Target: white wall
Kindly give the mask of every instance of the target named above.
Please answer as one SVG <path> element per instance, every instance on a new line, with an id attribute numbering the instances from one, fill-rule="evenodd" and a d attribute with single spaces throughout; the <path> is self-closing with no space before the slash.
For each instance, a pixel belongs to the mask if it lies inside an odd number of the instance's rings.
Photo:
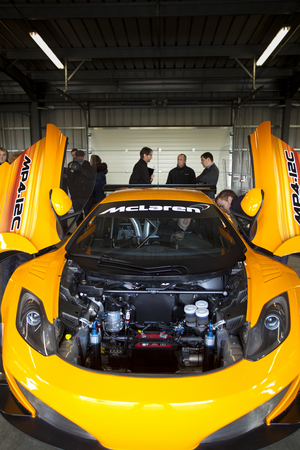
<path id="1" fill-rule="evenodd" d="M 140 158 L 139 153 L 142 147 L 146 146 L 153 149 L 153 158 L 148 167 L 156 167 L 155 184 L 166 184 L 168 172 L 177 165 L 177 154 L 184 153 L 187 157 L 187 165 L 195 170 L 196 175 L 200 174 L 203 168 L 200 162 L 201 154 L 207 151 L 211 152 L 220 171 L 220 176 L 217 188 L 219 192 L 228 185 L 226 173 L 229 171 L 232 127 L 194 128 L 173 127 L 167 128 L 89 128 L 90 140 L 90 153 L 99 155 L 103 162 L 107 162 L 108 168 L 107 183 L 112 184 L 128 184 L 133 166 Z"/>

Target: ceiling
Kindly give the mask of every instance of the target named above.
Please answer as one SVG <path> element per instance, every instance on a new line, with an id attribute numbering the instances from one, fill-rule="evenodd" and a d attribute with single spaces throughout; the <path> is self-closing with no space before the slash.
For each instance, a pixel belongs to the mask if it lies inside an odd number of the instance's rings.
<path id="1" fill-rule="evenodd" d="M 0 0 L 0 103 L 36 102 L 40 105 L 57 104 L 61 102 L 82 105 L 88 104 L 117 106 L 152 105 L 240 105 L 246 102 L 282 105 L 290 98 L 296 104 L 300 102 L 300 1 L 246 0 L 133 1 L 53 0 Z M 284 25 L 292 26 L 290 31 L 273 56 L 261 67 L 256 67 L 255 62 L 280 29 Z M 62 70 L 57 69 L 29 36 L 30 31 L 38 32 L 66 67 Z"/>

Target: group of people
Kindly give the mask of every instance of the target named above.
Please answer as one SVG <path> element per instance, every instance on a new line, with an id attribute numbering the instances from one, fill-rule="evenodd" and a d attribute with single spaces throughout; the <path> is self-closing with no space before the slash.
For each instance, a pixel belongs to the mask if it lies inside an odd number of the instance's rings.
<path id="1" fill-rule="evenodd" d="M 21 151 L 14 152 L 9 156 L 7 149 L 3 147 L 0 147 L 0 164 L 1 166 L 4 162 L 8 162 L 10 164 L 23 152 Z"/>
<path id="2" fill-rule="evenodd" d="M 194 170 L 186 165 L 186 155 L 180 153 L 177 158 L 177 166 L 170 171 L 167 178 L 166 184 L 199 184 L 216 185 L 219 177 L 219 170 L 213 160 L 213 156 L 210 152 L 206 152 L 201 155 L 201 163 L 204 168 L 203 172 L 198 176 L 196 177 Z M 149 169 L 147 165 L 152 160 L 152 149 L 148 147 L 143 147 L 140 152 L 140 160 L 135 165 L 128 184 L 151 184 L 155 176 L 152 169 Z"/>
<path id="3" fill-rule="evenodd" d="M 102 162 L 100 157 L 97 155 L 92 155 L 90 162 L 85 160 L 85 152 L 74 148 L 71 152 L 73 160 L 69 164 L 64 174 L 63 187 L 66 193 L 70 193 L 72 199 L 74 210 L 78 211 L 84 208 L 86 214 L 98 203 L 105 198 L 105 194 L 103 188 L 106 184 L 107 164 Z M 10 164 L 19 156 L 24 152 L 22 151 L 18 151 L 12 152 L 10 157 L 6 148 L 0 146 L 0 165 L 7 161 Z M 86 203 L 87 198 L 88 202 Z"/>
<path id="4" fill-rule="evenodd" d="M 102 162 L 98 155 L 92 155 L 90 161 L 85 160 L 85 152 L 75 148 L 71 151 L 73 159 L 65 170 L 64 176 L 65 190 L 70 193 L 75 213 L 84 210 L 86 215 L 98 203 L 105 198 L 104 187 L 106 183 L 106 174 L 108 173 L 107 164 Z M 186 165 L 186 155 L 180 153 L 177 158 L 177 166 L 169 172 L 166 184 L 203 184 L 216 185 L 219 177 L 219 170 L 213 160 L 213 156 L 210 152 L 206 152 L 201 155 L 201 163 L 204 169 L 200 175 L 196 177 L 194 170 Z M 140 152 L 140 159 L 135 165 L 128 184 L 150 184 L 153 180 L 155 176 L 153 169 L 149 169 L 147 165 L 152 160 L 152 149 L 148 147 L 143 147 Z M 234 213 L 241 213 L 245 216 L 241 207 L 241 202 L 244 196 L 237 196 L 233 190 L 223 190 L 217 196 L 215 201 L 221 210 L 231 216 L 232 220 L 235 221 L 235 217 Z M 32 258 L 32 255 L 28 255 L 23 252 L 6 259 L 6 263 L 2 268 L 2 292 L 3 294 L 8 281 L 16 267 Z M 194 226 L 190 219 L 178 219 L 177 223 L 171 222 L 172 231 L 175 240 L 180 242 L 183 238 L 185 232 L 194 231 L 192 227 Z M 22 152 L 15 152 L 9 157 L 8 152 L 4 147 L 0 147 L 0 165 L 7 161 L 10 165 Z M 82 217 L 77 219 L 77 225 L 81 221 Z M 166 231 L 169 236 L 170 232 L 167 226 Z M 279 259 L 286 264 L 286 259 Z"/>
<path id="5" fill-rule="evenodd" d="M 65 191 L 70 193 L 75 213 L 84 209 L 86 215 L 92 209 L 94 205 L 101 201 L 105 196 L 103 188 L 106 183 L 107 165 L 101 161 L 100 157 L 94 154 L 91 158 L 90 163 L 85 160 L 85 152 L 81 150 L 73 149 L 72 154 L 73 159 L 64 172 L 64 186 Z M 35 256 L 23 252 L 19 252 L 6 258 L 4 264 L 2 264 L 2 297 L 5 289 L 10 278 L 18 266 L 31 259 Z M 8 152 L 4 147 L 0 147 L 0 165 L 7 161 L 10 165 L 23 151 L 13 152 L 9 157 Z M 77 218 L 77 224 L 81 222 L 81 218 Z M 85 202 L 88 197 L 88 203 Z M 1 306 L 1 298 L 0 303 Z"/>
<path id="6" fill-rule="evenodd" d="M 69 163 L 64 176 L 65 186 L 65 190 L 70 193 L 75 211 L 79 211 L 84 209 L 86 216 L 94 206 L 105 198 L 104 187 L 106 183 L 106 175 L 108 172 L 107 164 L 103 162 L 98 155 L 92 155 L 90 161 L 85 160 L 85 152 L 74 147 L 71 152 L 73 160 Z M 201 184 L 216 185 L 219 177 L 219 170 L 213 160 L 213 156 L 210 152 L 206 152 L 201 155 L 201 163 L 204 169 L 200 175 L 196 177 L 194 170 L 186 165 L 186 154 L 179 154 L 177 158 L 177 166 L 169 171 L 166 184 L 176 184 L 180 185 L 189 184 Z M 140 160 L 135 164 L 128 184 L 151 184 L 155 176 L 153 169 L 148 168 L 148 164 L 151 160 L 153 156 L 152 148 L 147 147 L 143 147 L 140 152 Z M 240 204 L 243 197 L 237 197 L 234 191 L 230 190 L 224 190 L 217 195 L 215 201 L 222 211 L 232 216 L 232 211 L 242 213 Z M 0 147 L 0 165 L 6 161 L 11 164 L 22 152 L 13 152 L 9 158 L 7 149 Z"/>
<path id="7" fill-rule="evenodd" d="M 107 164 L 103 162 L 98 155 L 92 155 L 90 161 L 85 160 L 85 152 L 74 148 L 71 152 L 73 159 L 68 165 L 65 175 L 66 186 L 67 186 L 72 200 L 74 211 L 79 211 L 84 209 L 86 216 L 94 206 L 105 198 L 104 187 L 106 183 L 106 174 L 108 173 Z"/>

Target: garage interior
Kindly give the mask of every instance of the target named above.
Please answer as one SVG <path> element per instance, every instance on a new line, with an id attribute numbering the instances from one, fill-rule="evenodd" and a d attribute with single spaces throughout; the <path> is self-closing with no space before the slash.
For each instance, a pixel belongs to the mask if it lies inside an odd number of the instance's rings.
<path id="1" fill-rule="evenodd" d="M 155 165 L 161 160 L 158 170 L 159 183 L 164 185 L 167 172 L 176 165 L 176 158 L 179 153 L 187 153 L 187 164 L 193 167 L 197 175 L 201 173 L 200 156 L 207 148 L 208 142 L 220 169 L 220 188 L 231 187 L 239 194 L 252 187 L 253 180 L 250 164 L 248 137 L 262 121 L 270 121 L 273 134 L 300 152 L 300 1 L 248 0 L 129 1 L 7 0 L 1 0 L 0 9 L 0 145 L 8 149 L 9 153 L 25 149 L 46 135 L 46 124 L 53 123 L 68 137 L 68 163 L 71 159 L 70 151 L 73 147 L 85 150 L 88 158 L 91 154 L 99 154 L 108 164 L 107 182 L 114 182 L 115 178 L 129 179 L 131 165 L 138 160 L 140 147 L 153 145 Z M 35 441 L 15 430 L 0 415 L 0 430 L 1 450 L 12 448 L 46 450 L 49 446 Z M 33 40 L 30 33 L 39 33 L 63 65 L 59 70 Z M 282 27 L 287 27 L 288 32 L 262 66 L 257 65 L 258 60 Z M 299 431 L 284 441 L 269 447 L 273 450 L 299 449 Z M 203 138 L 209 130 L 215 133 L 226 130 L 228 142 L 217 145 L 212 136 L 208 141 Z M 102 136 L 109 135 L 110 148 Z M 164 141 L 154 140 L 164 132 Z M 298 268 L 298 261 L 294 257 L 292 262 Z M 183 141 L 174 138 L 177 132 Z M 128 133 L 128 141 L 124 141 L 124 134 Z M 195 136 L 193 141 L 185 136 Z M 139 139 L 134 138 L 138 131 Z"/>
<path id="2" fill-rule="evenodd" d="M 77 148 L 101 155 L 101 145 L 91 146 L 90 139 L 96 130 L 114 130 L 110 136 L 118 137 L 116 130 L 164 130 L 172 135 L 172 129 L 180 130 L 228 127 L 231 143 L 226 155 L 218 153 L 216 162 L 224 179 L 219 188 L 232 187 L 239 193 L 251 188 L 252 179 L 248 149 L 248 137 L 260 123 L 266 120 L 271 121 L 272 133 L 296 149 L 300 148 L 299 141 L 300 118 L 298 114 L 300 77 L 299 71 L 300 3 L 296 1 L 209 1 L 157 1 L 87 2 L 1 2 L 0 108 L 1 120 L 0 144 L 10 151 L 22 150 L 44 137 L 47 123 L 56 124 L 69 139 L 68 149 Z M 129 178 L 132 162 L 138 160 L 138 151 L 144 144 L 151 147 L 152 143 L 141 140 L 135 148 L 120 139 L 112 144 L 110 158 L 108 182 L 122 178 L 122 183 Z M 176 165 L 176 154 L 188 151 L 188 159 L 198 175 L 202 170 L 198 156 L 205 150 L 199 138 L 195 143 L 177 147 L 173 141 L 168 148 L 159 183 L 164 184 L 167 172 Z M 262 66 L 255 64 L 276 35 L 284 26 L 289 31 Z M 30 33 L 38 33 L 50 47 L 61 63 L 61 69 L 57 68 L 31 37 Z M 129 163 L 121 175 L 112 171 L 113 163 L 121 158 Z M 154 151 L 161 147 L 154 142 Z"/>

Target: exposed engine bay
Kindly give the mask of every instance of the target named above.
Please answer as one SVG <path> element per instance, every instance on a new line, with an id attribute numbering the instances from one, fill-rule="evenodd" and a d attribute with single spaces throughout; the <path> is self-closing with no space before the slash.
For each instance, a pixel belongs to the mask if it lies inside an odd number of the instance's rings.
<path id="1" fill-rule="evenodd" d="M 67 260 L 62 274 L 59 303 L 59 317 L 54 321 L 59 355 L 71 363 L 95 370 L 122 373 L 176 374 L 201 373 L 228 366 L 243 358 L 243 338 L 247 325 L 246 321 L 247 299 L 247 279 L 244 265 L 241 261 L 233 267 L 213 276 L 177 277 L 176 281 L 161 281 L 162 277 L 137 277 L 129 282 L 127 278 L 106 277 L 84 272 L 73 260 Z"/>

